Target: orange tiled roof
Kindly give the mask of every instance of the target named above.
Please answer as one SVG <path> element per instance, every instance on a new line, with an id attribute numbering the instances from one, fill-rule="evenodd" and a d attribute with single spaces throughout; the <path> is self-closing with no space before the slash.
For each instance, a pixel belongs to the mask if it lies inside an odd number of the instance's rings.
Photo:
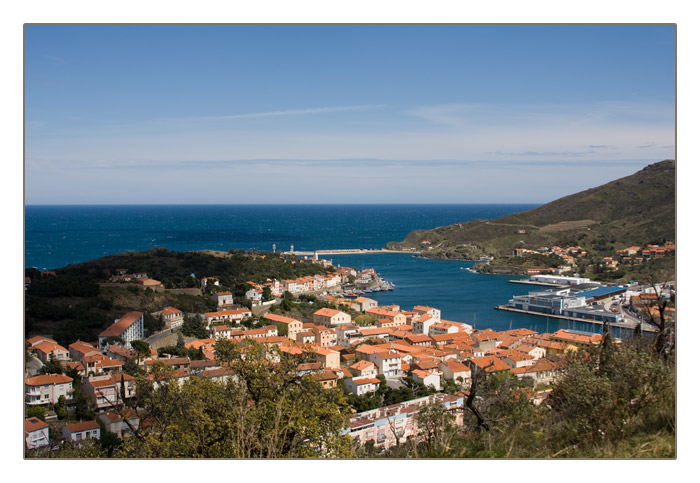
<path id="1" fill-rule="evenodd" d="M 143 314 L 142 312 L 132 311 L 125 314 L 120 318 L 118 322 L 114 323 L 99 334 L 100 337 L 118 336 L 141 317 Z"/>
<path id="2" fill-rule="evenodd" d="M 47 423 L 35 417 L 25 419 L 24 428 L 25 432 L 30 432 L 39 430 L 48 427 Z"/>
<path id="3" fill-rule="evenodd" d="M 68 383 L 73 381 L 73 379 L 69 377 L 64 375 L 52 374 L 47 374 L 31 377 L 25 379 L 25 384 L 32 386 L 39 386 L 44 385 L 57 384 Z"/>

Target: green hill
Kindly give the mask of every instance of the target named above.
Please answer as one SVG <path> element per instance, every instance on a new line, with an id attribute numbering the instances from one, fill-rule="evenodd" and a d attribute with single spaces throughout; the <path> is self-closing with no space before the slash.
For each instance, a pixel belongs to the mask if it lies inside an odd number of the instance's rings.
<path id="1" fill-rule="evenodd" d="M 395 249 L 418 248 L 425 257 L 475 259 L 485 255 L 497 257 L 509 255 L 516 248 L 536 249 L 542 246 L 580 246 L 597 255 L 608 255 L 628 246 L 675 241 L 675 223 L 676 173 L 674 160 L 666 160 L 651 165 L 634 174 L 588 190 L 564 197 L 534 209 L 491 220 L 478 220 L 425 230 L 412 231 L 402 242 L 390 242 L 386 248 Z"/>

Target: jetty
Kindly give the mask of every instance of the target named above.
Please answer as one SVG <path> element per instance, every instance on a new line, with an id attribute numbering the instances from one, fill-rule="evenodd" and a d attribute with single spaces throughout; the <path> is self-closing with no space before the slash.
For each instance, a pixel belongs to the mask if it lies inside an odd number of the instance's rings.
<path id="1" fill-rule="evenodd" d="M 497 305 L 494 309 L 515 312 L 544 317 L 566 320 L 574 322 L 580 322 L 599 325 L 604 325 L 604 322 L 596 320 L 551 314 L 514 308 L 510 307 L 507 305 Z M 619 323 L 610 322 L 607 324 L 611 327 L 633 330 L 636 328 L 638 322 L 626 319 L 625 322 Z M 642 322 L 642 331 L 651 333 L 652 332 L 656 332 L 656 328 L 649 324 Z"/>
<path id="2" fill-rule="evenodd" d="M 570 285 L 554 284 L 555 283 L 540 282 L 529 280 L 508 280 L 509 283 L 516 283 L 520 284 L 533 285 L 553 287 L 562 288 L 567 287 Z"/>
<path id="3" fill-rule="evenodd" d="M 416 254 L 415 250 L 398 250 L 376 249 L 320 249 L 313 251 L 286 251 L 281 253 L 285 255 L 307 256 L 326 255 L 338 255 L 361 254 L 374 254 L 391 253 L 412 254 Z"/>

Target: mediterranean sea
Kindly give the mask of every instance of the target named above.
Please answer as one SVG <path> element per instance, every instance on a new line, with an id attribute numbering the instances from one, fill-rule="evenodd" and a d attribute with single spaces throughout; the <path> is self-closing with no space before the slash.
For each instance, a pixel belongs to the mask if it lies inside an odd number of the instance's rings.
<path id="1" fill-rule="evenodd" d="M 25 206 L 25 266 L 48 270 L 122 252 L 164 247 L 174 251 L 247 249 L 287 251 L 293 244 L 295 250 L 306 251 L 348 248 L 382 248 L 388 241 L 401 241 L 413 229 L 426 229 L 477 219 L 490 219 L 534 208 L 538 205 L 514 204 L 471 204 L 467 205 L 165 205 Z M 441 309 L 443 318 L 469 323 L 481 329 L 505 330 L 511 328 L 527 328 L 541 332 L 552 332 L 564 328 L 601 332 L 599 326 L 495 310 L 496 305 L 506 303 L 514 294 L 525 294 L 532 287 L 507 282 L 514 276 L 478 274 L 467 271 L 475 262 L 425 259 L 406 254 L 357 254 L 332 257 L 334 265 L 376 269 L 384 279 L 395 284 L 395 290 L 369 294 L 381 304 L 397 304 L 408 310 L 415 305 L 429 305 Z"/>

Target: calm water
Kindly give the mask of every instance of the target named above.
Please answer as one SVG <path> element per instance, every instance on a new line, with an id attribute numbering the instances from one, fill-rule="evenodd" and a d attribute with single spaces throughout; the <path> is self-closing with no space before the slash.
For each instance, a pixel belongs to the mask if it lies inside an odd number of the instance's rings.
<path id="1" fill-rule="evenodd" d="M 138 251 L 156 247 L 165 247 L 177 251 L 201 249 L 257 249 L 270 251 L 275 243 L 278 250 L 288 250 L 291 244 L 297 250 L 348 248 L 380 248 L 390 241 L 401 241 L 412 229 L 427 229 L 478 218 L 490 219 L 530 209 L 537 205 L 213 205 L 145 206 L 27 206 L 25 212 L 25 266 L 52 269 L 126 251 Z M 382 304 L 396 303 L 406 310 L 420 304 L 441 308 L 444 319 L 467 322 L 483 329 L 489 327 L 498 330 L 523 327 L 542 332 L 563 327 L 599 331 L 597 326 L 586 324 L 571 325 L 539 317 L 495 310 L 494 305 L 505 303 L 515 294 L 527 294 L 528 286 L 508 283 L 509 276 L 475 274 L 463 269 L 472 266 L 472 262 L 422 259 L 403 254 L 333 256 L 334 263 L 361 268 L 373 267 L 386 279 L 396 284 L 395 291 L 372 294 Z"/>

